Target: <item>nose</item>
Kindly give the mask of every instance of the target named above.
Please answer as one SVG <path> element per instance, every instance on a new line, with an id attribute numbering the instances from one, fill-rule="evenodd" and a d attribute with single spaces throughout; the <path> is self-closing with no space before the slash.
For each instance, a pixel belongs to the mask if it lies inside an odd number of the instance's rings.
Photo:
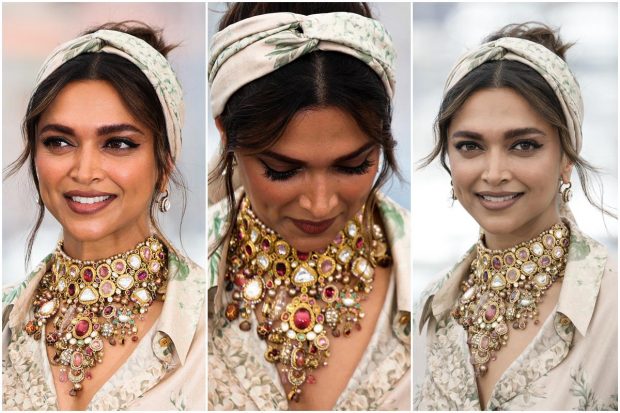
<path id="1" fill-rule="evenodd" d="M 490 150 L 484 159 L 485 164 L 481 179 L 490 186 L 498 186 L 509 181 L 511 175 L 507 158 L 502 154 L 500 150 Z"/>
<path id="2" fill-rule="evenodd" d="M 102 177 L 102 156 L 97 148 L 89 145 L 87 146 L 83 146 L 77 151 L 75 151 L 73 162 L 70 172 L 70 177 L 75 181 L 81 184 L 88 184 L 100 180 Z"/>
<path id="3" fill-rule="evenodd" d="M 336 183 L 333 178 L 331 180 L 327 173 L 321 173 L 314 176 L 307 185 L 299 199 L 300 206 L 307 211 L 308 211 L 313 219 L 320 220 L 331 218 L 332 213 L 338 204 L 338 196 L 335 189 Z"/>

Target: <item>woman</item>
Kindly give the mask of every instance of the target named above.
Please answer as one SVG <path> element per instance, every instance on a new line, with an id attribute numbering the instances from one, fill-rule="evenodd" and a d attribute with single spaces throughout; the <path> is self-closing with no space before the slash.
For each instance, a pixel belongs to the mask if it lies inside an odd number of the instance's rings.
<path id="1" fill-rule="evenodd" d="M 26 146 L 20 158 L 8 169 L 9 176 L 27 162 L 39 197 L 40 213 L 28 245 L 28 254 L 46 208 L 62 226 L 62 237 L 56 248 L 17 288 L 5 289 L 3 296 L 3 408 L 9 410 L 87 410 L 203 408 L 204 371 L 189 366 L 204 364 L 204 289 L 203 270 L 172 247 L 158 228 L 155 213 L 170 210 L 169 189 L 171 181 L 184 187 L 174 163 L 180 153 L 183 106 L 181 86 L 165 56 L 174 47 L 166 44 L 157 30 L 139 22 L 108 23 L 58 47 L 44 63 L 29 103 L 23 127 Z"/>
<path id="2" fill-rule="evenodd" d="M 394 86 L 392 65 L 394 50 L 389 36 L 364 4 L 271 4 L 239 3 L 228 9 L 212 42 L 209 70 L 212 110 L 223 142 L 219 162 L 211 174 L 211 182 L 223 185 L 226 197 L 210 208 L 209 409 L 223 410 L 409 409 L 409 308 L 407 212 L 377 191 L 395 165 L 391 129 L 391 99 Z M 237 173 L 242 186 L 236 190 L 232 173 Z"/>
<path id="3" fill-rule="evenodd" d="M 416 320 L 426 332 L 426 374 L 415 400 L 419 410 L 464 410 L 479 409 L 524 410 L 617 409 L 617 368 L 617 347 L 617 269 L 604 247 L 581 232 L 567 206 L 571 196 L 571 171 L 576 167 L 586 195 L 590 198 L 587 175 L 593 168 L 581 157 L 583 107 L 579 86 L 564 60 L 565 46 L 552 30 L 541 24 L 509 25 L 489 37 L 486 42 L 460 59 L 449 75 L 436 125 L 437 141 L 427 163 L 438 157 L 451 175 L 454 197 L 481 226 L 480 240 L 450 271 L 425 291 Z"/>

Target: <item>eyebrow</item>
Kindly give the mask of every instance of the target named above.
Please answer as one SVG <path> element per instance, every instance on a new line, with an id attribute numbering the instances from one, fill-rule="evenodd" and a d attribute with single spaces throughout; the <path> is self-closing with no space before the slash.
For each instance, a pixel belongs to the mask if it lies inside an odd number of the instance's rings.
<path id="1" fill-rule="evenodd" d="M 126 124 L 115 124 L 102 126 L 97 128 L 96 132 L 98 136 L 102 136 L 114 133 L 122 132 L 126 132 L 126 131 L 138 133 L 144 135 L 142 131 L 130 124 Z M 41 129 L 38 133 L 43 133 L 49 131 L 58 132 L 73 136 L 75 136 L 75 131 L 71 128 L 67 126 L 61 124 L 51 123 L 53 124 L 48 124 Z"/>
<path id="2" fill-rule="evenodd" d="M 527 127 L 523 128 L 518 128 L 509 130 L 504 133 L 504 139 L 511 139 L 522 136 L 527 135 L 538 135 L 547 136 L 544 132 L 536 128 L 532 127 Z M 476 132 L 464 130 L 460 130 L 455 132 L 451 136 L 451 138 L 456 138 L 460 137 L 467 138 L 475 140 L 484 140 L 481 134 Z"/>
<path id="3" fill-rule="evenodd" d="M 303 166 L 307 165 L 305 161 L 293 158 L 271 151 L 265 151 L 259 155 L 267 157 L 286 163 Z M 334 163 L 346 162 L 347 161 L 355 158 L 377 145 L 373 142 L 368 142 L 359 148 L 350 153 L 346 154 L 335 159 Z"/>

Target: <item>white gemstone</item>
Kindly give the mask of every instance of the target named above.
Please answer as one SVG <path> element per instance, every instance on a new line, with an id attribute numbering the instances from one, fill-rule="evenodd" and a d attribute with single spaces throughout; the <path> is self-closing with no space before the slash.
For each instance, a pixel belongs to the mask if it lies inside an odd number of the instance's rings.
<path id="1" fill-rule="evenodd" d="M 151 272 L 156 273 L 160 270 L 160 263 L 157 261 L 151 261 L 149 266 L 151 271 Z"/>
<path id="2" fill-rule="evenodd" d="M 316 334 L 318 334 L 322 332 L 323 330 L 323 325 L 321 324 L 315 324 L 314 328 L 313 329 Z"/>
<path id="3" fill-rule="evenodd" d="M 316 275 L 314 271 L 304 266 L 301 266 L 295 270 L 293 277 L 293 281 L 296 285 L 303 284 L 314 283 L 316 279 Z"/>
<path id="4" fill-rule="evenodd" d="M 88 303 L 94 301 L 98 299 L 98 293 L 92 287 L 88 286 L 88 287 L 84 288 L 80 294 L 79 297 L 79 301 L 82 303 Z"/>
<path id="5" fill-rule="evenodd" d="M 250 238 L 253 243 L 256 243 L 258 239 L 259 235 L 259 231 L 254 228 L 253 227 L 250 234 Z"/>
<path id="6" fill-rule="evenodd" d="M 141 262 L 141 261 L 140 257 L 136 254 L 133 254 L 128 257 L 127 262 L 133 269 L 137 269 L 140 268 Z"/>
<path id="7" fill-rule="evenodd" d="M 560 258 L 564 255 L 564 251 L 563 251 L 562 247 L 557 246 L 553 249 L 552 253 L 554 257 L 559 259 Z"/>
<path id="8" fill-rule="evenodd" d="M 530 261 L 528 261 L 522 265 L 522 268 L 523 272 L 529 275 L 533 273 L 536 269 L 537 268 L 536 264 Z"/>
<path id="9" fill-rule="evenodd" d="M 92 340 L 91 337 L 86 337 L 88 338 L 84 339 L 84 343 L 86 344 L 90 344 Z"/>
<path id="10" fill-rule="evenodd" d="M 472 286 L 465 292 L 461 298 L 461 300 L 464 304 L 465 303 L 471 300 L 473 297 L 476 291 L 476 288 Z"/>
<path id="11" fill-rule="evenodd" d="M 527 307 L 528 306 L 532 303 L 531 299 L 527 298 L 523 298 L 519 301 L 519 305 L 523 307 Z"/>
<path id="12" fill-rule="evenodd" d="M 248 281 L 243 288 L 243 294 L 246 299 L 251 300 L 255 300 L 260 299 L 263 291 L 263 286 L 261 281 L 257 279 L 253 279 Z"/>
<path id="13" fill-rule="evenodd" d="M 340 251 L 338 255 L 338 259 L 341 263 L 346 264 L 349 262 L 352 256 L 352 252 L 350 248 L 346 247 Z"/>
<path id="14" fill-rule="evenodd" d="M 130 320 L 130 316 L 129 316 L 125 314 L 121 314 L 118 316 L 118 320 L 123 323 L 128 322 Z"/>
<path id="15" fill-rule="evenodd" d="M 57 301 L 56 299 L 52 299 L 44 304 L 40 307 L 39 313 L 44 316 L 48 316 L 51 315 L 57 306 Z"/>
<path id="16" fill-rule="evenodd" d="M 260 268 L 264 271 L 266 271 L 269 267 L 270 262 L 269 259 L 266 254 L 261 252 L 257 256 L 257 262 Z"/>
<path id="17" fill-rule="evenodd" d="M 288 330 L 286 334 L 287 334 L 287 337 L 291 339 L 295 339 L 296 338 L 296 334 L 294 330 Z"/>
<path id="18" fill-rule="evenodd" d="M 558 239 L 562 238 L 562 231 L 559 229 L 558 228 L 555 232 L 555 237 Z"/>
<path id="19" fill-rule="evenodd" d="M 117 279 L 117 284 L 120 289 L 126 290 L 132 287 L 134 283 L 134 278 L 130 275 L 126 274 L 121 276 Z"/>
<path id="20" fill-rule="evenodd" d="M 548 278 L 547 274 L 543 273 L 540 273 L 536 275 L 536 279 L 535 279 L 538 284 L 542 286 L 546 286 L 548 283 Z"/>
<path id="21" fill-rule="evenodd" d="M 342 299 L 342 303 L 344 306 L 349 307 L 353 306 L 355 304 L 355 300 L 354 299 L 349 297 L 346 297 Z"/>
<path id="22" fill-rule="evenodd" d="M 281 244 L 280 243 L 277 247 L 277 253 L 282 256 L 286 256 L 287 252 L 287 250 L 285 246 Z"/>
<path id="23" fill-rule="evenodd" d="M 151 294 L 145 289 L 141 288 L 134 291 L 132 295 L 135 298 L 142 304 L 146 304 L 150 302 L 151 300 Z"/>
<path id="24" fill-rule="evenodd" d="M 494 276 L 491 282 L 491 287 L 494 288 L 500 288 L 504 286 L 505 286 L 506 283 L 502 276 L 500 275 L 499 274 Z"/>
<path id="25" fill-rule="evenodd" d="M 309 341 L 313 341 L 316 337 L 316 333 L 315 333 L 312 331 L 311 331 L 306 334 L 306 339 Z"/>
<path id="26" fill-rule="evenodd" d="M 347 229 L 347 234 L 352 238 L 356 236 L 357 234 L 357 225 L 354 223 L 352 222 L 348 224 Z"/>
<path id="27" fill-rule="evenodd" d="M 289 330 L 289 326 L 288 322 L 282 322 L 280 327 L 281 331 L 285 332 Z"/>
<path id="28" fill-rule="evenodd" d="M 62 292 L 66 289 L 67 285 L 65 279 L 63 278 L 61 278 L 58 283 L 57 286 L 57 288 L 58 292 Z"/>
<path id="29" fill-rule="evenodd" d="M 537 242 L 533 244 L 531 248 L 532 252 L 537 255 L 540 256 L 544 253 L 544 249 L 541 243 Z"/>

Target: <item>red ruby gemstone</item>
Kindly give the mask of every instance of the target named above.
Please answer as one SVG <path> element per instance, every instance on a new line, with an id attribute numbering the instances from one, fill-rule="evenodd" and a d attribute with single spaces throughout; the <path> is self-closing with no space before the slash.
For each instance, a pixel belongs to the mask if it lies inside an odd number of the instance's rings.
<path id="1" fill-rule="evenodd" d="M 267 239 L 263 239 L 262 242 L 262 246 L 263 250 L 268 251 L 270 247 L 270 241 Z"/>
<path id="2" fill-rule="evenodd" d="M 90 325 L 89 321 L 85 320 L 80 320 L 77 324 L 75 328 L 75 332 L 79 338 L 84 337 L 88 332 Z"/>
<path id="3" fill-rule="evenodd" d="M 298 368 L 303 368 L 305 363 L 305 355 L 303 350 L 298 350 L 295 355 L 295 363 Z"/>
<path id="4" fill-rule="evenodd" d="M 108 267 L 103 266 L 99 268 L 99 274 L 101 278 L 105 278 L 109 275 L 109 271 Z"/>
<path id="5" fill-rule="evenodd" d="M 160 251 L 158 254 L 158 257 L 163 260 L 165 256 L 163 252 Z"/>
<path id="6" fill-rule="evenodd" d="M 276 272 L 278 275 L 279 276 L 284 276 L 286 272 L 286 267 L 284 263 L 278 262 L 275 267 L 276 271 Z"/>
<path id="7" fill-rule="evenodd" d="M 356 243 L 356 247 L 357 249 L 361 249 L 363 245 L 363 237 L 362 239 L 361 237 L 357 239 Z"/>
<path id="8" fill-rule="evenodd" d="M 326 297 L 329 299 L 333 298 L 333 297 L 335 293 L 335 289 L 332 287 L 326 287 L 324 291 Z"/>
<path id="9" fill-rule="evenodd" d="M 84 281 L 88 282 L 92 282 L 94 273 L 91 271 L 93 270 L 87 269 L 83 272 L 83 277 Z"/>
<path id="10" fill-rule="evenodd" d="M 311 316 L 309 311 L 305 308 L 301 308 L 296 311 L 293 317 L 293 321 L 295 326 L 300 330 L 304 330 L 308 328 L 311 322 Z"/>
<path id="11" fill-rule="evenodd" d="M 106 317 L 107 316 L 111 315 L 114 310 L 114 307 L 110 305 L 104 308 L 103 313 Z"/>
<path id="12" fill-rule="evenodd" d="M 241 287 L 246 284 L 246 278 L 240 273 L 238 273 L 235 277 L 234 283 L 238 286 Z"/>
<path id="13" fill-rule="evenodd" d="M 94 353 L 93 352 L 92 348 L 88 347 L 85 349 L 85 353 L 90 356 Z"/>
<path id="14" fill-rule="evenodd" d="M 75 284 L 71 283 L 68 287 L 68 293 L 70 296 L 74 296 L 76 291 L 76 287 Z"/>
<path id="15" fill-rule="evenodd" d="M 137 275 L 138 280 L 143 281 L 148 277 L 148 273 L 146 271 L 142 270 Z"/>
<path id="16" fill-rule="evenodd" d="M 498 270 L 501 268 L 501 263 L 498 257 L 494 257 L 493 260 L 492 264 L 495 269 Z"/>
<path id="17" fill-rule="evenodd" d="M 297 256 L 300 260 L 305 261 L 308 259 L 310 253 L 297 251 Z"/>
<path id="18" fill-rule="evenodd" d="M 497 311 L 497 307 L 495 305 L 491 304 L 492 305 L 489 305 L 485 313 L 485 319 L 488 321 L 492 321 L 495 316 Z"/>
<path id="19" fill-rule="evenodd" d="M 248 256 L 251 256 L 252 254 L 252 250 L 250 246 L 251 245 L 246 245 L 245 247 L 245 251 Z"/>

